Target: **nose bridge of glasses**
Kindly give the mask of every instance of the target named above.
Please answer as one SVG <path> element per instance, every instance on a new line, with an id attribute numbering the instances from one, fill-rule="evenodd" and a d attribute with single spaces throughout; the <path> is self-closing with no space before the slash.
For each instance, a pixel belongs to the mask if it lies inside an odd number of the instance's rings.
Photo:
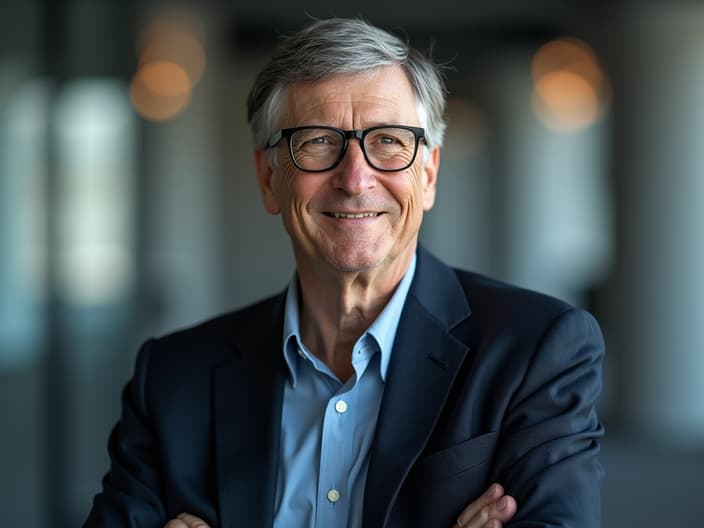
<path id="1" fill-rule="evenodd" d="M 347 131 L 343 131 L 343 132 L 345 136 L 348 140 L 353 138 L 358 139 L 361 143 L 364 136 L 365 131 L 363 130 L 349 130 Z"/>
<path id="2" fill-rule="evenodd" d="M 349 145 L 349 139 L 355 139 L 359 140 L 359 147 L 365 158 L 367 158 L 367 154 L 365 148 L 363 139 L 365 134 L 365 130 L 340 130 L 340 131 L 344 137 L 344 141 L 342 145 L 341 144 L 340 159 L 344 158 L 347 152 Z"/>
<path id="3" fill-rule="evenodd" d="M 365 148 L 363 139 L 365 130 L 348 130 L 346 131 L 342 131 L 345 139 L 343 145 L 341 145 L 341 150 L 339 156 L 341 161 L 346 158 L 350 158 L 348 153 L 350 144 L 350 139 L 355 139 L 359 140 L 358 146 L 359 152 L 368 164 L 369 162 L 367 153 Z"/>

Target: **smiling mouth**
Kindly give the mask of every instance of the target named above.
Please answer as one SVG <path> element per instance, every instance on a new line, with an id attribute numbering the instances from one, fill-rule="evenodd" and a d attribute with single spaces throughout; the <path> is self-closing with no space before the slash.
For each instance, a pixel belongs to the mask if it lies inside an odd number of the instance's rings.
<path id="1" fill-rule="evenodd" d="M 349 219 L 356 219 L 376 217 L 382 214 L 377 212 L 353 213 L 326 212 L 325 212 L 324 214 L 330 217 L 336 218 Z"/>

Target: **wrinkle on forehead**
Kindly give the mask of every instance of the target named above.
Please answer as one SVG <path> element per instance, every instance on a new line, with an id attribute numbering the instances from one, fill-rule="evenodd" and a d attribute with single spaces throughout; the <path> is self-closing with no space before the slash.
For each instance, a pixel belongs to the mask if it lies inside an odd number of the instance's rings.
<path id="1" fill-rule="evenodd" d="M 320 124 L 345 128 L 363 128 L 379 124 L 398 124 L 419 125 L 419 120 L 415 95 L 404 71 L 398 66 L 391 66 L 360 73 L 333 77 L 316 82 L 294 83 L 287 88 L 281 126 L 286 127 Z"/>

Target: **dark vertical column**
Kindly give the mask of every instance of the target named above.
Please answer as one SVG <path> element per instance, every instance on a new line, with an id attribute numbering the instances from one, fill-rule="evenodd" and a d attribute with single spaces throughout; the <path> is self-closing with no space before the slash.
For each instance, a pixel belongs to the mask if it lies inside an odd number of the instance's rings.
<path id="1" fill-rule="evenodd" d="M 58 224 L 58 204 L 59 186 L 57 170 L 57 144 L 55 137 L 53 114 L 57 95 L 66 80 L 67 48 L 66 25 L 67 4 L 66 0 L 45 0 L 42 5 L 42 62 L 41 73 L 50 80 L 47 123 L 47 140 L 45 184 L 46 194 L 46 323 L 44 355 L 44 377 L 46 462 L 46 485 L 43 498 L 47 521 L 50 526 L 60 528 L 66 525 L 66 498 L 62 481 L 70 473 L 64 465 L 66 451 L 63 418 L 67 412 L 65 393 L 63 388 L 66 371 L 65 355 L 66 341 L 61 321 L 62 313 L 60 296 L 58 292 L 58 257 L 59 249 Z"/>

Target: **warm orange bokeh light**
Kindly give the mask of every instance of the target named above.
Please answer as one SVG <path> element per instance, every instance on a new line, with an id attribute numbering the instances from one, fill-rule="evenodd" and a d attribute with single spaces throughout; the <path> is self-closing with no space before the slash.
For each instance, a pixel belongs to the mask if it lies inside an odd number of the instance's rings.
<path id="1" fill-rule="evenodd" d="M 205 52 L 201 42 L 204 31 L 197 19 L 186 11 L 171 10 L 163 12 L 142 31 L 137 42 L 137 49 L 139 56 L 139 68 L 133 79 L 130 91 L 131 101 L 136 111 L 145 118 L 155 121 L 164 121 L 177 115 L 189 104 L 195 86 L 204 74 L 206 62 Z"/>
<path id="2" fill-rule="evenodd" d="M 182 111 L 190 101 L 192 87 L 189 79 L 185 72 L 177 65 L 162 61 L 157 63 L 149 63 L 142 67 L 133 78 L 130 90 L 130 98 L 133 106 L 140 115 L 149 120 L 160 121 L 170 119 Z"/>
<path id="3" fill-rule="evenodd" d="M 579 40 L 565 37 L 548 42 L 537 51 L 532 62 L 532 72 L 533 78 L 536 82 L 543 76 L 553 71 L 562 70 L 570 71 L 582 77 L 595 87 L 603 83 L 603 74 L 597 57 L 587 44 Z"/>
<path id="4" fill-rule="evenodd" d="M 600 108 L 598 96 L 591 84 L 582 77 L 569 71 L 560 70 L 544 74 L 535 84 L 534 108 L 539 117 L 552 128 L 566 132 L 583 128 L 594 122 L 598 117 Z"/>
<path id="5" fill-rule="evenodd" d="M 537 115 L 547 126 L 560 131 L 575 131 L 593 124 L 604 111 L 608 105 L 610 94 L 608 81 L 595 54 L 587 44 L 577 39 L 565 37 L 548 42 L 537 51 L 532 61 L 531 70 L 535 86 L 533 105 Z"/>
<path id="6" fill-rule="evenodd" d="M 192 84 L 190 78 L 182 67 L 176 63 L 165 61 L 153 61 L 145 64 L 141 66 L 136 75 L 143 82 L 147 89 L 156 95 L 169 97 L 178 96 L 188 92 L 192 89 Z"/>

